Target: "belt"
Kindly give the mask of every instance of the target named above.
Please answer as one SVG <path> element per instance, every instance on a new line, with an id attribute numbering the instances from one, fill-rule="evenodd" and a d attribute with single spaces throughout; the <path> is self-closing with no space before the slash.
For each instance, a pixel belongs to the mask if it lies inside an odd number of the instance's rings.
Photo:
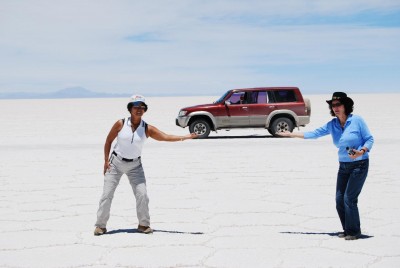
<path id="1" fill-rule="evenodd" d="M 116 156 L 121 160 L 127 162 L 131 162 L 137 159 L 138 159 L 142 158 L 139 156 L 139 157 L 134 159 L 130 159 L 124 158 L 120 156 L 114 151 L 111 153 Z"/>

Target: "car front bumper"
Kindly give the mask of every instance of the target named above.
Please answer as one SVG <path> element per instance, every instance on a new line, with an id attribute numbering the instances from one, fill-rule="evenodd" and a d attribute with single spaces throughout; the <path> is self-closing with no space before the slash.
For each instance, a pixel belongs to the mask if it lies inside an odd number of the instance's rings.
<path id="1" fill-rule="evenodd" d="M 310 116 L 298 116 L 298 126 L 305 126 L 305 125 L 310 123 Z"/>
<path id="2" fill-rule="evenodd" d="M 188 126 L 188 124 L 190 117 L 186 116 L 178 116 L 175 121 L 176 125 L 181 127 L 184 128 Z"/>

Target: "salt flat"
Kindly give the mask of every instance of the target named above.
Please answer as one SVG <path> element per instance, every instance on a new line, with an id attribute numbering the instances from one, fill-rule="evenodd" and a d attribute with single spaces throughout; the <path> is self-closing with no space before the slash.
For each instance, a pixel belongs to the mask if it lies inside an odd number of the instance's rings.
<path id="1" fill-rule="evenodd" d="M 220 131 L 211 135 L 209 139 L 171 143 L 149 140 L 145 146 L 142 157 L 150 199 L 150 212 L 154 234 L 144 235 L 135 232 L 137 222 L 133 194 L 127 179 L 123 178 L 116 192 L 108 225 L 109 234 L 98 237 L 93 236 L 97 208 L 103 185 L 103 146 L 107 133 L 116 120 L 127 115 L 125 99 L 11 100 L 0 100 L 0 267 L 372 267 L 400 267 L 400 186 L 399 177 L 400 113 L 397 105 L 400 94 L 349 94 L 355 102 L 355 113 L 363 116 L 375 138 L 375 145 L 371 153 L 370 172 L 359 200 L 363 238 L 356 241 L 346 241 L 335 236 L 341 228 L 335 209 L 335 180 L 338 166 L 336 152 L 329 136 L 315 141 L 295 139 L 273 138 L 263 129 Z M 143 119 L 167 133 L 185 134 L 189 131 L 175 126 L 175 117 L 181 107 L 214 101 L 218 97 L 148 97 L 149 110 Z M 325 102 L 331 95 L 309 95 L 312 105 L 311 123 L 300 131 L 312 130 L 331 119 Z"/>

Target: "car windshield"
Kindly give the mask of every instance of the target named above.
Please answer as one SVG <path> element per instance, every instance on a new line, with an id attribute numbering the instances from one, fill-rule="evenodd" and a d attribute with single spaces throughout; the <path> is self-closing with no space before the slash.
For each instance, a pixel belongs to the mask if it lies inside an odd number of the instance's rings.
<path id="1" fill-rule="evenodd" d="M 217 101 L 214 102 L 217 103 L 222 103 L 225 98 L 230 92 L 231 91 L 229 91 L 225 92 Z"/>

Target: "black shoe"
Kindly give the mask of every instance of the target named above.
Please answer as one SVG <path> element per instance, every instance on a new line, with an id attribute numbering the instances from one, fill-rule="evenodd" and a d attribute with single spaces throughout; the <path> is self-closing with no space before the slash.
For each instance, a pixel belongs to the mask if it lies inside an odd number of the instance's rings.
<path id="1" fill-rule="evenodd" d="M 344 232 L 339 232 L 338 235 L 339 238 L 344 238 L 348 235 Z"/>

